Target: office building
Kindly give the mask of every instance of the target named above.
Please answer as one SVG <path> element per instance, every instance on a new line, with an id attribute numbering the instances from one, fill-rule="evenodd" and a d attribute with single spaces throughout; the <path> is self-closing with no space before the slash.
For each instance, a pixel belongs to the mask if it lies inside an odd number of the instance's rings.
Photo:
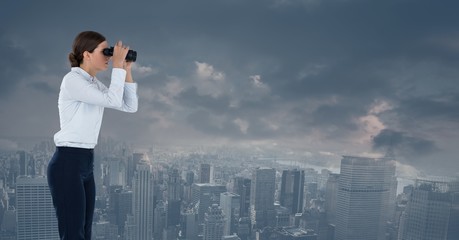
<path id="1" fill-rule="evenodd" d="M 206 163 L 204 163 L 200 165 L 200 179 L 199 177 L 200 183 L 210 183 L 211 177 L 211 165 Z"/>
<path id="2" fill-rule="evenodd" d="M 387 214 L 392 182 L 395 172 L 395 162 L 387 158 L 370 158 L 364 157 L 344 156 L 341 161 L 338 194 L 336 210 L 336 217 L 335 240 L 383 240 L 385 237 L 385 222 Z"/>
<path id="3" fill-rule="evenodd" d="M 193 205 L 197 205 L 198 223 L 202 223 L 204 220 L 205 213 L 208 209 L 208 208 L 214 204 L 220 204 L 220 194 L 226 191 L 226 186 L 222 185 L 218 185 L 207 183 L 195 183 L 192 185 Z"/>
<path id="4" fill-rule="evenodd" d="M 135 231 L 136 240 L 151 240 L 153 233 L 153 215 L 154 209 L 153 190 L 153 176 L 151 170 L 151 166 L 149 162 L 145 160 L 138 163 L 136 167 L 136 171 L 134 175 L 133 188 L 133 208 L 132 213 L 134 217 Z"/>
<path id="5" fill-rule="evenodd" d="M 454 194 L 448 190 L 448 181 L 439 179 L 433 180 L 422 179 L 417 179 L 414 188 L 411 193 L 405 210 L 402 214 L 400 223 L 398 239 L 401 240 L 412 240 L 416 239 L 429 240 L 436 240 L 447 239 L 448 234 L 448 229 Z M 453 223 L 454 229 L 457 229 L 459 222 Z"/>
<path id="6" fill-rule="evenodd" d="M 253 171 L 251 186 L 251 199 L 250 203 L 251 211 L 251 217 L 252 225 L 254 229 L 260 229 L 267 226 L 275 226 L 275 217 L 276 215 L 274 206 L 276 170 L 272 168 L 258 168 Z"/>
<path id="7" fill-rule="evenodd" d="M 240 197 L 240 217 L 249 217 L 250 215 L 250 199 L 251 183 L 251 179 L 249 179 L 241 177 L 235 177 L 233 180 L 233 192 L 239 195 Z"/>
<path id="8" fill-rule="evenodd" d="M 213 204 L 213 205 L 209 207 L 207 212 L 205 214 L 204 224 L 203 235 L 203 240 L 221 240 L 224 234 L 223 233 L 225 222 L 225 217 L 222 212 L 221 208 L 217 204 Z"/>
<path id="9" fill-rule="evenodd" d="M 240 217 L 239 215 L 240 213 L 240 196 L 234 193 L 226 192 L 220 194 L 220 206 L 222 210 L 222 212 L 225 217 L 225 221 L 223 234 L 226 235 L 232 235 L 233 233 L 237 233 L 237 229 L 238 221 Z"/>
<path id="10" fill-rule="evenodd" d="M 330 174 L 328 179 L 326 183 L 325 192 L 325 210 L 327 217 L 327 222 L 331 224 L 335 224 L 336 214 L 336 210 L 338 191 L 339 178 L 339 174 L 335 174 L 334 173 Z"/>
<path id="11" fill-rule="evenodd" d="M 17 240 L 22 240 L 45 239 L 50 240 L 54 239 L 59 240 L 57 221 L 53 204 L 46 177 L 40 176 L 21 176 L 17 178 L 16 192 L 17 234 Z"/>
<path id="12" fill-rule="evenodd" d="M 280 197 L 280 204 L 285 207 L 289 210 L 291 214 L 301 213 L 303 209 L 304 189 L 304 182 L 305 172 L 302 170 L 293 169 L 295 170 L 284 170 L 282 174 L 281 186 Z"/>
<path id="13" fill-rule="evenodd" d="M 132 208 L 133 192 L 129 190 L 125 190 L 120 186 L 111 186 L 109 189 L 109 206 L 107 212 L 108 217 L 108 221 L 113 224 L 118 226 L 118 231 L 120 235 L 124 235 L 124 226 L 127 219 L 127 215 L 132 213 Z"/>

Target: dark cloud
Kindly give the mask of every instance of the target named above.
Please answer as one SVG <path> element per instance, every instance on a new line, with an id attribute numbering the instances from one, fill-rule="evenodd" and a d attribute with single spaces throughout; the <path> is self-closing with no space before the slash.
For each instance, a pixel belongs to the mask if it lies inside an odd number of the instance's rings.
<path id="1" fill-rule="evenodd" d="M 454 122 L 459 122 L 459 92 L 456 93 L 430 96 L 426 96 L 406 99 L 401 101 L 399 107 L 394 110 L 400 113 L 405 120 L 407 122 L 416 120 L 420 121 L 425 120 L 444 120 Z"/>
<path id="2" fill-rule="evenodd" d="M 20 46 L 15 46 L 15 43 L 10 40 L 4 35 L 0 33 L 0 64 L 1 68 L 0 75 L 0 98 L 5 98 L 9 96 L 15 92 L 16 88 L 20 82 L 24 80 L 24 77 L 31 73 L 33 69 L 31 65 L 31 59 L 26 53 Z"/>
<path id="3" fill-rule="evenodd" d="M 0 85 L 0 115 L 10 114 L 0 124 L 2 133 L 17 129 L 17 135 L 25 136 L 24 122 L 10 119 L 28 119 L 27 115 L 42 116 L 41 129 L 55 129 L 57 124 L 56 95 L 60 83 L 49 80 L 47 76 L 62 77 L 69 69 L 67 56 L 76 33 L 85 30 L 94 30 L 103 33 L 112 45 L 119 38 L 138 51 L 138 74 L 134 77 L 138 81 L 141 98 L 138 114 L 129 115 L 107 112 L 103 129 L 105 135 L 118 135 L 132 141 L 147 142 L 157 131 L 193 141 L 196 132 L 212 139 L 223 138 L 235 142 L 255 140 L 298 141 L 305 139 L 316 142 L 314 132 L 328 139 L 319 148 L 353 152 L 356 146 L 348 143 L 364 128 L 356 119 L 372 114 L 386 129 L 373 138 L 372 145 L 358 147 L 383 151 L 390 144 L 413 165 L 427 160 L 416 160 L 428 156 L 456 156 L 458 150 L 449 143 L 457 140 L 458 128 L 459 87 L 457 83 L 459 58 L 458 13 L 459 2 L 446 0 L 439 4 L 426 0 L 352 1 L 247 1 L 142 1 L 129 4 L 116 0 L 109 4 L 97 1 L 60 2 L 44 1 L 39 2 L 19 1 L 5 3 L 0 10 Z M 225 77 L 221 83 L 198 81 L 196 74 L 196 62 L 211 66 Z M 375 102 L 388 102 L 389 109 L 371 112 Z M 30 92 L 19 86 L 33 89 L 34 110 L 30 106 Z M 109 72 L 97 77 L 108 85 Z"/>
<path id="4" fill-rule="evenodd" d="M 430 155 L 435 153 L 439 150 L 434 141 L 426 139 L 420 137 L 410 136 L 408 133 L 389 129 L 383 129 L 378 135 L 373 138 L 373 149 L 380 150 L 388 152 L 392 152 L 396 155 L 403 157 L 402 159 L 407 159 L 411 162 L 415 162 L 419 157 L 424 156 Z"/>

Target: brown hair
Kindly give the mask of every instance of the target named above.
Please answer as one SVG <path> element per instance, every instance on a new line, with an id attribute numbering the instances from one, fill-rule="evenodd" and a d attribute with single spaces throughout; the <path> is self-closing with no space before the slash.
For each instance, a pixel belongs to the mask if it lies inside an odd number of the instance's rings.
<path id="1" fill-rule="evenodd" d="M 73 42 L 72 51 L 69 55 L 69 60 L 71 64 L 71 67 L 79 67 L 83 60 L 83 54 L 86 50 L 87 51 L 91 53 L 95 50 L 100 43 L 106 40 L 104 36 L 99 33 L 92 31 L 85 31 L 78 34 Z"/>

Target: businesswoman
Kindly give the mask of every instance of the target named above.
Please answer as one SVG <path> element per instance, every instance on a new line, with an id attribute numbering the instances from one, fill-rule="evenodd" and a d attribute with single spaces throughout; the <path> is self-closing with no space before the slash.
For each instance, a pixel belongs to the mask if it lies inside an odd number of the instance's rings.
<path id="1" fill-rule="evenodd" d="M 71 70 L 64 77 L 61 84 L 58 102 L 60 129 L 54 136 L 56 150 L 48 166 L 47 172 L 48 182 L 57 216 L 60 239 L 71 240 L 91 239 L 91 232 L 95 201 L 95 186 L 93 173 L 94 147 L 96 146 L 103 116 L 104 108 L 111 108 L 127 112 L 136 112 L 138 107 L 137 85 L 133 80 L 131 72 L 132 62 L 124 61 L 129 49 L 120 41 L 114 46 L 113 57 L 103 55 L 103 49 L 110 47 L 104 36 L 94 31 L 86 31 L 78 34 L 74 40 L 72 50 L 69 56 Z M 110 59 L 112 63 L 111 81 L 108 88 L 96 78 L 97 73 L 108 70 Z"/>

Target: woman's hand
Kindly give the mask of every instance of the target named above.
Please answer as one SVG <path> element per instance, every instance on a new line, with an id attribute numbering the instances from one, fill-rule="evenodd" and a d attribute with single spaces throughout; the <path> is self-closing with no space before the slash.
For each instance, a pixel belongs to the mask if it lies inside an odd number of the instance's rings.
<path id="1" fill-rule="evenodd" d="M 112 59 L 114 69 L 115 68 L 124 68 L 125 63 L 126 63 L 125 59 L 127 54 L 129 50 L 129 47 L 127 46 L 122 45 L 122 41 L 118 41 L 114 48 Z"/>

